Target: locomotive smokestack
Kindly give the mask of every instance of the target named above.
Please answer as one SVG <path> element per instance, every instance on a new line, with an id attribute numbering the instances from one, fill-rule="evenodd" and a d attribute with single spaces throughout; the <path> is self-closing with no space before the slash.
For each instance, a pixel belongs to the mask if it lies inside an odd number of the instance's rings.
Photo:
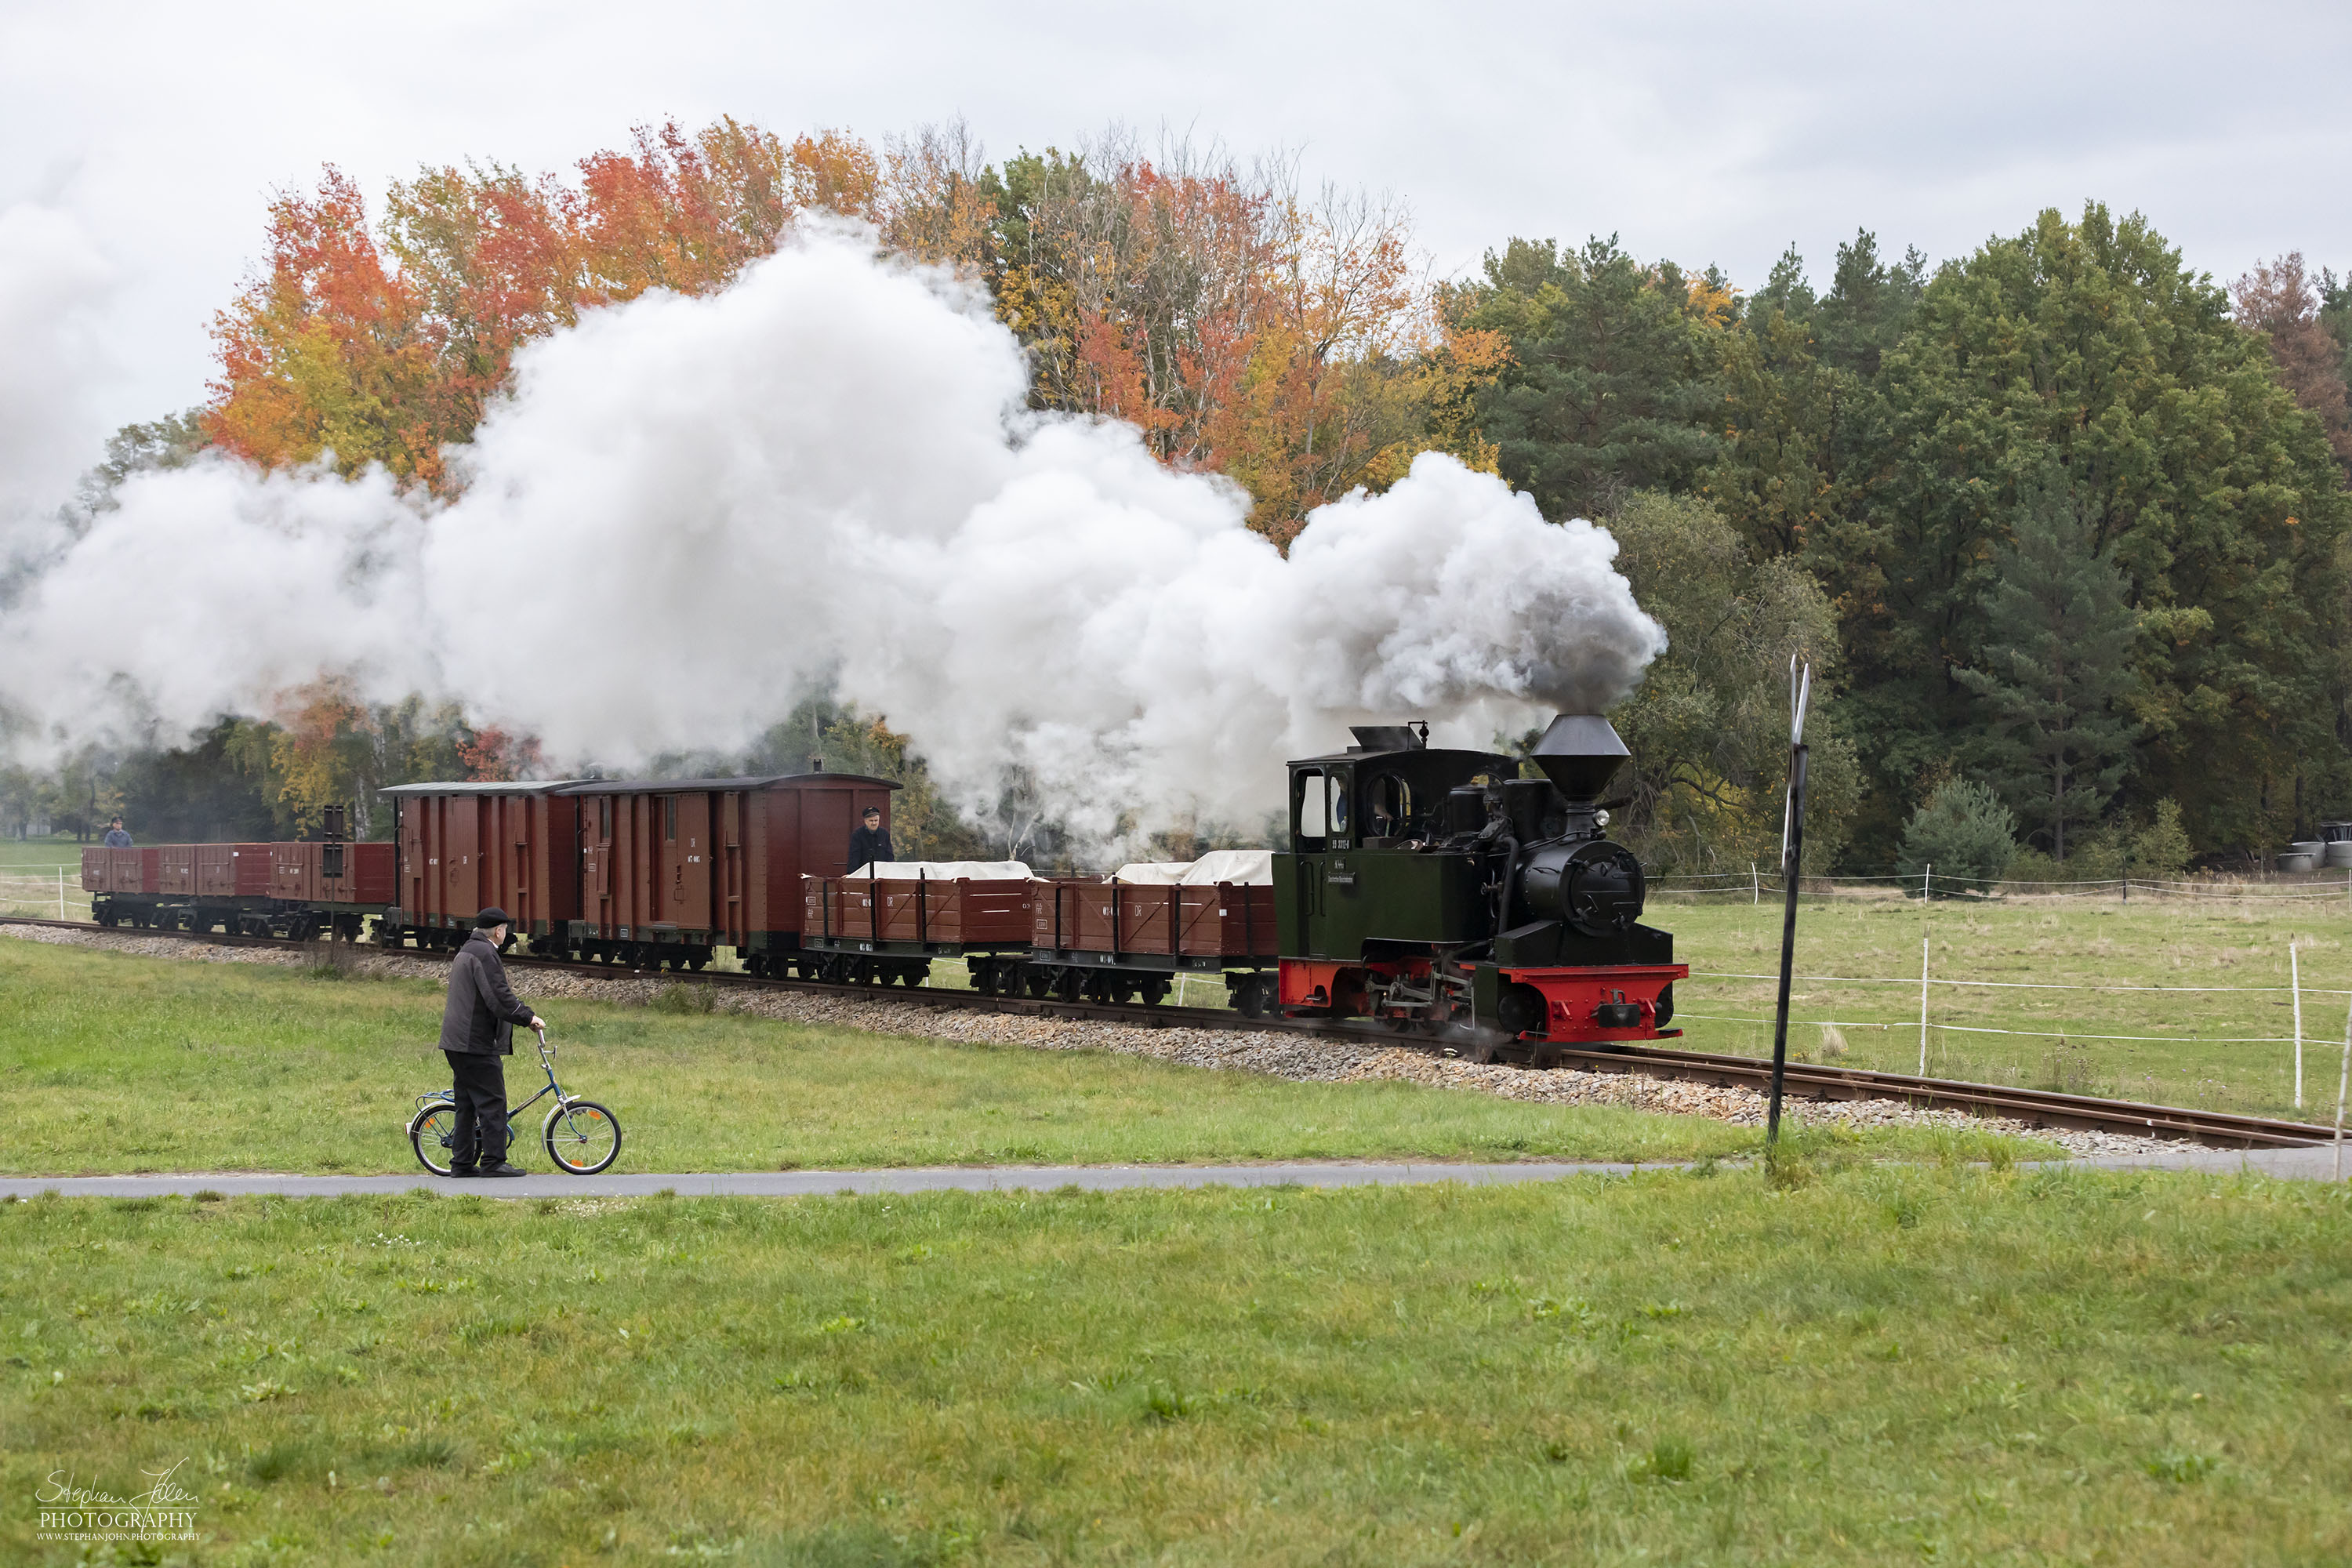
<path id="1" fill-rule="evenodd" d="M 1609 784 L 1631 753 L 1611 724 L 1597 714 L 1560 714 L 1555 718 L 1531 752 L 1532 759 L 1570 805 L 1586 805 L 1601 799 Z"/>

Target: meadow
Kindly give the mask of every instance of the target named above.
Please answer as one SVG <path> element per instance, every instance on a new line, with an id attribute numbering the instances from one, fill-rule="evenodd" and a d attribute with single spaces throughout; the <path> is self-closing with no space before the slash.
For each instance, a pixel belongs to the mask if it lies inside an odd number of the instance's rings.
<path id="1" fill-rule="evenodd" d="M 495 1567 L 593 1563 L 2317 1563 L 2352 1555 L 2352 1195 L 2341 1187 L 2202 1176 L 1843 1164 L 1827 1149 L 1771 1181 L 1727 1168 L 1512 1187 L 499 1203 L 471 1194 L 322 1200 L 36 1200 L 0 1206 L 0 1491 L 24 1500 L 53 1472 L 125 1495 L 176 1464 L 203 1539 L 111 1561 Z M 0 1509 L 0 1556 L 32 1564 L 110 1561 L 36 1539 L 33 1509 Z"/>
<path id="2" fill-rule="evenodd" d="M 567 998 L 546 1004 L 565 1088 L 611 1105 L 627 1133 L 619 1171 L 678 1172 L 1006 1163 L 1209 1162 L 1290 1158 L 1591 1159 L 1674 1161 L 1751 1150 L 1753 1132 L 1704 1119 L 1529 1103 L 1395 1083 L 1313 1084 L 1093 1051 L 980 1046 Z M 255 1170 L 369 1173 L 416 1170 L 402 1130 L 418 1094 L 447 1083 L 447 1067 L 435 1047 L 445 994 L 432 981 L 343 979 L 336 969 L 180 962 L 0 938 L 0 1168 L 15 1173 Z M 518 1102 L 543 1082 L 529 1040 L 507 1066 L 510 1098 Z M 526 1146 L 518 1158 L 543 1170 L 544 1153 Z M 1934 1136 L 1887 1146 L 1941 1148 Z"/>
<path id="3" fill-rule="evenodd" d="M 2135 895 L 2129 903 L 2108 898 L 2010 898 L 1983 901 L 1837 896 L 1801 900 L 1792 994 L 1792 1054 L 1884 1070 L 1919 1070 L 1921 942 L 1930 942 L 1927 1072 L 1932 1075 L 2315 1121 L 2332 1121 L 2352 992 L 2352 898 L 2283 900 Z M 1677 985 L 1678 1023 L 1693 1049 L 1769 1055 L 1782 912 L 1769 892 L 1761 899 L 1654 900 L 1644 919 L 1671 930 L 1694 977 Z M 2305 1038 L 2304 1110 L 2296 1111 L 2288 944 L 2298 951 Z M 1967 1033 L 1968 1027 L 2021 1031 L 2015 1035 Z"/>

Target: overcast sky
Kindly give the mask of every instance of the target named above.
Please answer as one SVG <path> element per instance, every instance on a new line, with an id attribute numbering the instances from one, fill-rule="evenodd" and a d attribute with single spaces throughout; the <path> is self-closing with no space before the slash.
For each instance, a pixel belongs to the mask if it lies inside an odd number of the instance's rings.
<path id="1" fill-rule="evenodd" d="M 1169 127 L 1243 153 L 1293 148 L 1308 173 L 1403 197 L 1441 270 L 1462 271 L 1506 237 L 1618 234 L 1636 255 L 1719 265 L 1751 287 L 1792 241 L 1823 276 L 1832 247 L 1860 226 L 1941 259 L 2088 197 L 2146 212 L 2197 266 L 2227 279 L 2261 257 L 2300 247 L 2315 266 L 2352 264 L 2352 211 L 2342 173 L 2352 161 L 2352 7 L 2342 4 L 1776 4 L 1708 7 L 1555 3 L 1451 7 L 1192 0 L 1187 4 L 636 4 L 418 0 L 401 6 L 0 3 L 0 216 L 30 204 L 79 223 L 107 279 L 92 302 L 88 423 L 108 427 L 198 402 L 208 366 L 207 323 L 258 247 L 268 193 L 338 163 L 377 196 L 389 178 L 468 156 L 555 169 L 665 116 L 692 127 L 726 112 L 783 132 L 840 125 L 871 137 L 961 113 L 994 156 L 1080 139 L 1116 120 L 1150 134 Z"/>

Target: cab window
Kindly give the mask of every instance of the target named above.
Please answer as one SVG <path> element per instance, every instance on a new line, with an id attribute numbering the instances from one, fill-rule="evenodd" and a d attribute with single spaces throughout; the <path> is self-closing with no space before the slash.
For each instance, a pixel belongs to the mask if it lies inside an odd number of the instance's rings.
<path id="1" fill-rule="evenodd" d="M 1367 837 L 1386 838 L 1410 837 L 1413 829 L 1413 802 L 1411 788 L 1402 776 L 1391 772 L 1374 775 L 1367 788 L 1365 826 Z"/>
<path id="2" fill-rule="evenodd" d="M 1329 829 L 1328 780 L 1320 769 L 1301 769 L 1293 774 L 1293 833 L 1299 850 L 1321 850 Z"/>

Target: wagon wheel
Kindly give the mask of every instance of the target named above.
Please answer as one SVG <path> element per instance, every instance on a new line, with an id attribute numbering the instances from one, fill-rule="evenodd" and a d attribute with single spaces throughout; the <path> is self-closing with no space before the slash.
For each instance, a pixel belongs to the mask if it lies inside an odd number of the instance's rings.
<path id="1" fill-rule="evenodd" d="M 1055 973 L 1051 982 L 1052 994 L 1062 1002 L 1074 1003 L 1079 1000 L 1085 986 L 1085 978 L 1077 970 L 1066 968 Z"/>
<path id="2" fill-rule="evenodd" d="M 1155 979 L 1144 983 L 1141 988 L 1142 1000 L 1149 1005 L 1158 1006 L 1164 1002 L 1171 989 L 1169 981 Z"/>
<path id="3" fill-rule="evenodd" d="M 1022 987 L 1030 998 L 1042 1000 L 1049 995 L 1053 987 L 1053 977 L 1050 972 L 1040 968 L 1026 969 L 1022 976 Z"/>

